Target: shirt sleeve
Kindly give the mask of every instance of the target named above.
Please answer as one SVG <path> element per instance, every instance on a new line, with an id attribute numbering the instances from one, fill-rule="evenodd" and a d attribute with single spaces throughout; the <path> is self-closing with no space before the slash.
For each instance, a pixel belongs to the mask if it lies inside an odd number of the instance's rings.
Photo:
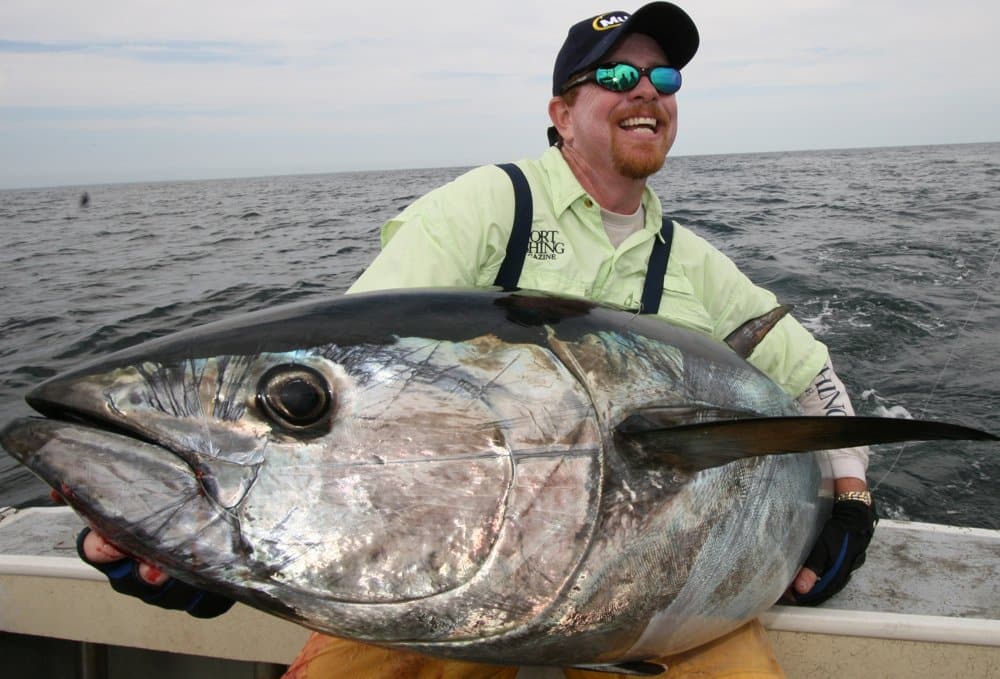
<path id="1" fill-rule="evenodd" d="M 694 292 L 706 310 L 713 325 L 712 335 L 721 340 L 742 324 L 779 306 L 779 302 L 773 293 L 756 285 L 726 256 L 706 241 L 685 228 L 676 229 L 674 249 L 679 251 L 680 266 L 684 266 Z M 792 315 L 787 315 L 772 329 L 750 355 L 749 362 L 773 379 L 786 393 L 797 398 L 811 383 L 828 359 L 827 347 L 814 338 Z"/>
<path id="2" fill-rule="evenodd" d="M 501 169 L 484 165 L 423 196 L 381 227 L 381 252 L 351 287 L 347 293 L 398 288 L 429 287 L 481 287 L 491 285 L 502 260 L 513 221 L 514 199 L 512 184 Z"/>
<path id="3" fill-rule="evenodd" d="M 828 360 L 806 389 L 797 399 L 805 414 L 817 416 L 854 416 L 855 412 L 845 387 Z M 832 471 L 835 478 L 853 477 L 865 480 L 869 460 L 870 450 L 866 445 L 858 447 L 833 450 L 826 452 L 831 464 Z"/>

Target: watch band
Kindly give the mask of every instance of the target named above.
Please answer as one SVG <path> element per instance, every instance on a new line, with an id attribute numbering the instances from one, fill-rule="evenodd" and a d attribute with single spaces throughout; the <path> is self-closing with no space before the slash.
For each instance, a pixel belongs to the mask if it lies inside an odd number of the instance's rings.
<path id="1" fill-rule="evenodd" d="M 859 501 L 870 507 L 872 504 L 871 492 L 866 490 L 864 491 L 850 491 L 836 494 L 835 499 L 836 502 L 847 501 Z"/>

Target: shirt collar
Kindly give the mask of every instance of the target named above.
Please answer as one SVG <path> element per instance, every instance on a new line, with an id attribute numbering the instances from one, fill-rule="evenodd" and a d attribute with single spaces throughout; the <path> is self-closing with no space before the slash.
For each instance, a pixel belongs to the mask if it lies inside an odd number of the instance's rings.
<path id="1" fill-rule="evenodd" d="M 548 177 L 552 200 L 552 206 L 557 217 L 561 215 L 575 202 L 589 197 L 566 162 L 560 150 L 555 147 L 549 147 L 539 160 L 542 169 Z M 659 199 L 647 183 L 644 189 L 642 201 L 646 216 L 645 225 L 645 230 L 659 231 L 662 218 L 662 208 Z"/>

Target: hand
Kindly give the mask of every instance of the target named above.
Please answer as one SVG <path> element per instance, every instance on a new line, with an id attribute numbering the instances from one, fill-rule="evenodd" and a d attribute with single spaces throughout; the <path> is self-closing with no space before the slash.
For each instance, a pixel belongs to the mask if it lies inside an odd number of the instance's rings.
<path id="1" fill-rule="evenodd" d="M 815 546 L 796 576 L 783 599 L 788 602 L 803 605 L 816 605 L 826 600 L 841 590 L 848 583 L 852 572 L 864 563 L 866 549 L 871 540 L 877 520 L 874 504 L 870 507 L 861 501 L 851 500 L 835 503 L 831 515 L 823 529 Z"/>
<path id="2" fill-rule="evenodd" d="M 106 568 L 118 561 L 127 560 L 127 555 L 109 542 L 104 537 L 87 527 L 78 537 L 78 553 L 85 562 L 107 574 Z M 170 578 L 160 570 L 155 565 L 139 561 L 136 572 L 142 582 L 151 586 L 157 587 L 164 584 Z"/>
<path id="3" fill-rule="evenodd" d="M 132 559 L 90 528 L 83 528 L 77 539 L 77 551 L 82 560 L 99 570 L 107 576 L 113 589 L 121 593 L 138 598 L 145 602 L 167 609 L 185 611 L 194 617 L 205 618 L 215 617 L 229 610 L 234 602 L 228 598 L 199 589 L 168 576 L 154 565 Z"/>

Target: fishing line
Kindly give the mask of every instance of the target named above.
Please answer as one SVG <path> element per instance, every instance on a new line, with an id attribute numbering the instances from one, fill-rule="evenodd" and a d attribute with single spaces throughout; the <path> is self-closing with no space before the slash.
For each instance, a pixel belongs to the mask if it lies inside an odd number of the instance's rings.
<path id="1" fill-rule="evenodd" d="M 963 348 L 961 342 L 966 329 L 976 311 L 983 293 L 984 286 L 977 286 L 978 290 L 973 303 L 964 320 L 960 325 L 956 339 L 952 349 L 947 358 L 922 406 L 918 409 L 918 416 L 922 418 L 926 413 L 929 405 L 945 374 L 948 370 L 951 362 L 959 350 Z M 899 461 L 903 452 L 907 449 L 909 442 L 905 442 L 900 447 L 891 464 L 871 490 L 876 491 L 892 472 Z M 990 276 L 1000 253 L 1000 242 L 999 240 L 983 277 L 985 279 Z"/>

